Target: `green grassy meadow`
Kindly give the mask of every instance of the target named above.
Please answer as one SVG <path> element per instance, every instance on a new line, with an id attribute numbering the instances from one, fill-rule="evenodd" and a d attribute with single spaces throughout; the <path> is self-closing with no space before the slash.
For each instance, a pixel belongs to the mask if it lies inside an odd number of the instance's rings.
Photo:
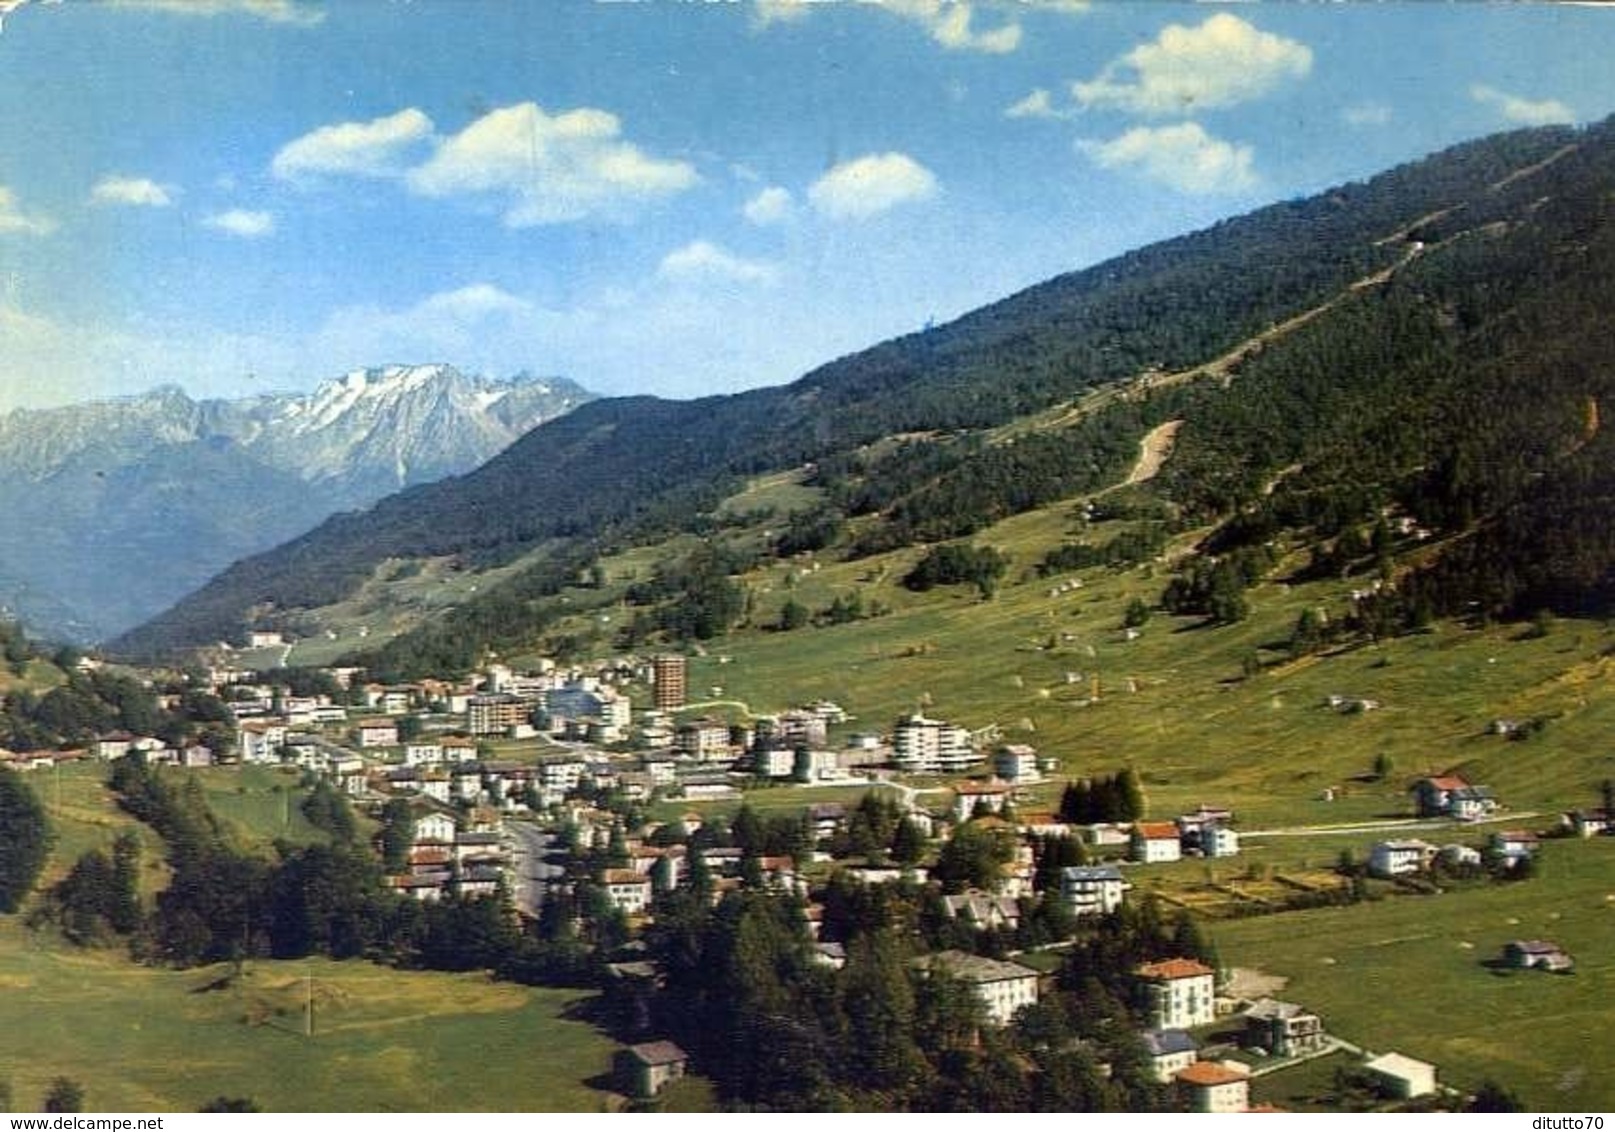
<path id="1" fill-rule="evenodd" d="M 613 1043 L 588 1024 L 565 1017 L 581 1000 L 577 993 L 494 983 L 484 975 L 401 972 L 361 962 L 255 961 L 233 982 L 225 966 L 177 971 L 133 965 L 115 951 L 80 951 L 28 931 L 8 917 L 0 928 L 0 1074 L 9 1078 L 17 1108 L 37 1109 L 53 1077 L 66 1075 L 85 1086 L 87 1111 L 193 1111 L 216 1096 L 248 1096 L 266 1111 L 598 1111 L 617 1099 L 584 1083 L 608 1070 Z M 306 1034 L 309 989 L 314 997 L 314 1033 Z"/>
<path id="2" fill-rule="evenodd" d="M 360 962 L 254 960 L 237 980 L 225 966 L 176 971 L 133 964 L 121 949 L 87 950 L 72 947 L 48 930 L 30 931 L 19 916 L 0 918 L 0 1079 L 9 1079 L 17 1108 L 37 1108 L 54 1076 L 69 1076 L 85 1086 L 87 1109 L 105 1111 L 188 1111 L 220 1095 L 251 1097 L 265 1111 L 592 1111 L 616 1104 L 618 1098 L 584 1083 L 608 1071 L 614 1043 L 588 1023 L 566 1017 L 585 998 L 577 993 L 496 983 L 484 976 L 401 971 Z M 106 765 L 86 762 L 29 776 L 50 815 L 56 839 L 41 886 L 61 878 L 83 851 L 108 847 L 121 829 L 135 829 L 144 847 L 142 885 L 149 897 L 168 883 L 160 838 L 122 812 L 105 784 Z M 305 843 L 325 837 L 302 817 L 297 776 L 261 766 L 196 771 L 211 807 L 242 845 L 266 851 L 278 837 Z M 304 1034 L 310 985 L 315 1001 L 314 1035 Z"/>
<path id="3" fill-rule="evenodd" d="M 1370 821 L 1407 812 L 1406 785 L 1424 773 L 1455 769 L 1491 786 L 1518 812 L 1592 804 L 1599 780 L 1615 775 L 1615 754 L 1598 739 L 1615 725 L 1615 632 L 1602 623 L 1562 619 L 1537 638 L 1512 625 L 1472 628 L 1446 623 L 1429 632 L 1290 662 L 1284 648 L 1297 617 L 1308 606 L 1342 613 L 1353 582 L 1265 583 L 1251 590 L 1249 620 L 1217 629 L 1157 613 L 1133 641 L 1121 629 L 1123 613 L 1134 596 L 1154 603 L 1170 574 L 1161 561 L 1122 570 L 1100 568 L 1044 580 L 1034 572 L 1044 553 L 1074 529 L 1069 505 L 1009 519 L 973 540 L 1005 551 L 1013 565 L 996 595 L 986 602 L 966 586 L 913 595 L 900 584 L 919 552 L 912 549 L 857 562 L 781 563 L 744 579 L 754 596 L 753 624 L 767 625 L 790 597 L 816 610 L 853 591 L 892 610 L 885 616 L 838 627 L 739 632 L 692 660 L 691 697 L 741 701 L 758 714 L 823 696 L 852 712 L 854 729 L 886 729 L 901 714 L 918 710 L 975 728 L 997 723 L 1007 741 L 1027 742 L 1059 758 L 1065 774 L 1104 772 L 1132 763 L 1143 777 L 1153 812 L 1168 815 L 1203 801 L 1232 806 L 1243 828 Z M 1495 718 L 1541 721 L 1537 734 L 1520 742 L 1485 733 Z M 1376 710 L 1346 715 L 1327 706 L 1332 695 L 1377 701 Z M 1374 759 L 1383 752 L 1395 768 L 1386 782 L 1366 781 Z M 1102 523 L 1086 537 L 1103 542 L 1124 525 Z M 1253 676 L 1244 672 L 1247 657 L 1261 664 Z"/>
<path id="4" fill-rule="evenodd" d="M 1549 1111 L 1615 1110 L 1615 1085 L 1603 1070 L 1608 1048 L 1606 1037 L 1615 1018 L 1615 960 L 1608 943 L 1615 938 L 1615 839 L 1549 841 L 1542 851 L 1538 875 L 1528 881 L 1457 888 L 1437 896 L 1400 896 L 1353 906 L 1297 912 L 1215 924 L 1210 931 L 1224 965 L 1256 968 L 1291 980 L 1279 996 L 1319 1011 L 1330 1031 L 1375 1053 L 1395 1050 L 1436 1064 L 1442 1082 L 1470 1090 L 1489 1076 L 1518 1093 L 1529 1107 Z M 1577 963 L 1573 975 L 1495 971 L 1487 966 L 1507 940 L 1548 938 L 1569 951 Z M 1282 1103 L 1295 1084 L 1287 1071 L 1262 1080 L 1255 1095 Z"/>
<path id="5" fill-rule="evenodd" d="M 141 839 L 149 890 L 160 889 L 166 878 L 161 841 L 150 829 L 121 810 L 107 785 L 108 765 L 98 761 L 88 761 L 30 773 L 28 781 L 48 811 L 56 841 L 41 886 L 47 886 L 65 874 L 82 854 L 94 849 L 108 849 L 120 831 L 132 828 Z M 304 845 L 327 837 L 306 820 L 299 805 L 304 793 L 295 774 L 268 767 L 246 766 L 169 772 L 194 775 L 202 784 L 209 806 L 241 845 L 266 851 L 277 838 Z"/>

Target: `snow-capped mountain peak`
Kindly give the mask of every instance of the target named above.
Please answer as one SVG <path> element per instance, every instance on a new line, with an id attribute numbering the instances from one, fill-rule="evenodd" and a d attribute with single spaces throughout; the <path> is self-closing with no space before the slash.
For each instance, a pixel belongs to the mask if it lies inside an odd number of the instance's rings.
<path id="1" fill-rule="evenodd" d="M 271 394 L 233 400 L 194 401 L 173 385 L 121 400 L 0 414 L 0 507 L 33 518 L 40 537 L 0 551 L 0 585 L 0 601 L 31 606 L 40 629 L 56 629 L 58 607 L 76 610 L 77 637 L 117 631 L 168 604 L 230 562 L 289 538 L 335 511 L 363 507 L 403 487 L 469 471 L 542 422 L 568 411 L 592 396 L 565 379 L 486 379 L 434 363 L 354 369 L 303 394 Z M 106 549 L 106 577 L 97 574 L 100 554 L 75 554 L 70 548 L 97 548 L 117 531 L 116 550 Z M 146 540 L 147 530 L 185 539 L 184 569 L 177 568 L 169 537 Z M 70 586 L 60 566 L 64 555 L 84 564 Z M 150 580 L 152 593 L 137 598 L 132 576 Z M 22 602 L 25 591 L 40 600 Z M 298 481 L 317 490 L 298 491 Z"/>

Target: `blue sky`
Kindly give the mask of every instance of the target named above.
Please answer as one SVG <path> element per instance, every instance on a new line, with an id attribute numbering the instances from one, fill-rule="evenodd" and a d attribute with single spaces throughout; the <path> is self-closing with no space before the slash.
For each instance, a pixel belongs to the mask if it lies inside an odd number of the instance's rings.
<path id="1" fill-rule="evenodd" d="M 199 396 L 304 389 L 354 367 L 435 360 L 490 374 L 564 374 L 598 391 L 686 397 L 787 381 L 843 353 L 953 316 L 1048 277 L 1258 206 L 1368 175 L 1457 141 L 1517 126 L 1598 120 L 1615 110 L 1615 13 L 1590 5 L 1030 3 L 571 3 L 549 0 L 0 0 L 0 409 L 121 395 L 172 382 Z"/>

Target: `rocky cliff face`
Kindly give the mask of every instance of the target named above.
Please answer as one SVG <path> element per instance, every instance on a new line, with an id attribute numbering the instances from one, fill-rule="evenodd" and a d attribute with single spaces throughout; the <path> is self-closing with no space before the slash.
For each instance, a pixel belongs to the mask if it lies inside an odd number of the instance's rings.
<path id="1" fill-rule="evenodd" d="M 19 535 L 0 544 L 0 605 L 21 616 L 38 632 L 87 642 L 114 634 L 173 602 L 233 560 L 291 538 L 336 511 L 366 506 L 390 492 L 471 470 L 532 428 L 589 400 L 591 395 L 568 380 L 523 376 L 501 381 L 466 375 L 445 364 L 356 370 L 305 395 L 267 395 L 237 400 L 194 401 L 178 388 L 164 387 L 133 398 L 43 410 L 17 410 L 0 417 L 0 505 Z"/>

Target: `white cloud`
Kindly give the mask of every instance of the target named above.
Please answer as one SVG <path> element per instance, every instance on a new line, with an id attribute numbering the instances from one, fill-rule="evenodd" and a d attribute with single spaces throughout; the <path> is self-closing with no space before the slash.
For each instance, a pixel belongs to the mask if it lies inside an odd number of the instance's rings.
<path id="1" fill-rule="evenodd" d="M 1023 99 L 1005 109 L 1004 116 L 1013 119 L 1033 118 L 1042 119 L 1061 119 L 1070 117 L 1069 113 L 1054 109 L 1051 92 L 1043 88 L 1036 88 Z"/>
<path id="2" fill-rule="evenodd" d="M 0 235 L 14 234 L 43 236 L 55 231 L 56 223 L 44 215 L 26 213 L 21 209 L 12 190 L 0 184 Z"/>
<path id="3" fill-rule="evenodd" d="M 949 50 L 969 50 L 992 54 L 1006 54 L 1014 52 L 1020 45 L 1022 33 L 1020 25 L 1012 19 L 988 30 L 977 30 L 975 26 L 975 12 L 968 0 L 883 0 L 881 8 L 917 23 L 924 28 L 935 42 Z"/>
<path id="4" fill-rule="evenodd" d="M 93 186 L 90 196 L 92 203 L 138 207 L 166 207 L 172 204 L 170 193 L 165 187 L 149 179 L 109 175 L 104 177 Z"/>
<path id="5" fill-rule="evenodd" d="M 292 0 L 111 0 L 111 7 L 152 10 L 178 15 L 201 17 L 228 15 L 244 15 L 272 23 L 308 27 L 322 23 L 326 14 L 317 8 Z"/>
<path id="6" fill-rule="evenodd" d="M 264 237 L 273 233 L 275 226 L 273 215 L 268 212 L 232 209 L 221 213 L 210 214 L 203 219 L 203 224 L 210 228 L 243 238 L 252 239 Z"/>
<path id="7" fill-rule="evenodd" d="M 98 337 L 80 328 L 71 329 L 0 299 L 0 341 L 6 345 L 0 352 L 0 412 L 19 407 L 39 407 L 95 397 L 97 392 L 96 379 L 106 380 L 111 370 L 96 370 L 110 361 L 108 351 L 99 348 Z M 117 354 L 118 362 L 127 366 L 130 352 L 120 349 Z M 49 374 L 49 380 L 41 380 L 41 374 Z"/>
<path id="8" fill-rule="evenodd" d="M 1312 70 L 1312 51 L 1304 44 L 1262 31 L 1232 14 L 1217 13 L 1196 28 L 1176 24 L 1165 27 L 1155 41 L 1141 45 L 1106 66 L 1094 80 L 1072 84 L 1073 98 L 1083 107 L 1111 107 L 1146 116 L 1181 114 L 1236 105 L 1265 95 L 1286 80 L 1302 78 Z"/>
<path id="9" fill-rule="evenodd" d="M 1382 126 L 1392 121 L 1393 111 L 1388 105 L 1381 103 L 1364 103 L 1347 107 L 1341 111 L 1342 120 L 1349 125 L 1356 127 Z"/>
<path id="10" fill-rule="evenodd" d="M 15 11 L 29 3 L 29 0 L 0 0 L 0 33 L 4 32 L 4 19 Z M 61 0 L 54 0 L 57 4 Z"/>
<path id="11" fill-rule="evenodd" d="M 809 14 L 813 0 L 755 0 L 752 9 L 752 21 L 754 26 L 760 29 L 776 24 L 788 24 L 800 22 Z"/>
<path id="12" fill-rule="evenodd" d="M 777 186 L 763 188 L 743 206 L 743 214 L 750 223 L 760 226 L 783 223 L 793 215 L 795 208 L 794 198 L 788 189 Z"/>
<path id="13" fill-rule="evenodd" d="M 405 173 L 405 155 L 433 135 L 433 123 L 426 114 L 416 108 L 407 108 L 392 115 L 365 122 L 347 122 L 321 127 L 288 143 L 277 152 L 272 162 L 272 173 L 284 180 L 312 174 L 388 177 L 399 176 Z"/>
<path id="14" fill-rule="evenodd" d="M 738 283 L 771 283 L 778 275 L 772 265 L 739 257 L 705 240 L 698 240 L 667 254 L 660 263 L 658 272 L 662 277 L 679 282 L 697 282 L 711 280 Z"/>
<path id="15" fill-rule="evenodd" d="M 444 317 L 468 324 L 493 316 L 521 314 L 534 309 L 530 302 L 513 295 L 494 285 L 486 283 L 476 283 L 451 291 L 434 294 L 422 302 L 416 309 L 419 314 Z"/>
<path id="16" fill-rule="evenodd" d="M 1575 119 L 1573 111 L 1563 102 L 1553 99 L 1534 101 L 1510 94 L 1484 84 L 1475 84 L 1470 89 L 1471 96 L 1476 102 L 1497 108 L 1507 122 L 1531 126 L 1574 123 Z"/>
<path id="17" fill-rule="evenodd" d="M 700 178 L 688 162 L 653 158 L 622 138 L 618 117 L 600 109 L 582 108 L 551 115 L 531 101 L 490 112 L 444 142 L 426 163 L 410 171 L 406 179 L 414 192 L 434 198 L 466 194 L 491 194 L 511 198 L 503 219 L 510 228 L 576 220 L 652 198 L 667 196 L 692 187 Z"/>
<path id="18" fill-rule="evenodd" d="M 1018 50 L 1022 40 L 1022 28 L 1017 19 L 1004 16 L 1004 12 L 1084 13 L 1090 8 L 1089 0 L 1021 0 L 1016 4 L 991 3 L 990 8 L 1002 20 L 995 26 L 983 29 L 977 25 L 977 9 L 970 0 L 859 0 L 868 7 L 875 7 L 906 19 L 924 29 L 933 41 L 948 50 L 976 51 L 988 54 L 1008 54 Z M 805 19 L 816 4 L 836 3 L 838 0 L 753 0 L 752 23 L 758 30 L 775 24 L 795 23 Z"/>
<path id="19" fill-rule="evenodd" d="M 0 394 L 0 410 L 16 407 L 41 407 L 134 394 L 182 375 L 187 388 L 194 396 L 231 395 L 242 393 L 244 375 L 271 371 L 303 378 L 310 370 L 281 342 L 257 335 L 244 335 L 213 329 L 200 334 L 190 328 L 166 326 L 134 332 L 123 326 L 90 322 L 63 322 L 0 300 Z"/>
<path id="20" fill-rule="evenodd" d="M 1232 144 L 1207 133 L 1198 123 L 1189 122 L 1161 127 L 1136 127 L 1106 142 L 1080 141 L 1078 147 L 1103 168 L 1133 171 L 1187 193 L 1237 192 L 1251 188 L 1257 182 L 1252 168 L 1253 150 L 1248 146 Z"/>
<path id="21" fill-rule="evenodd" d="M 562 317 L 489 282 L 477 282 L 427 296 L 409 306 L 393 310 L 369 303 L 345 307 L 332 312 L 308 344 L 308 354 L 325 366 L 373 365 L 386 361 L 444 360 L 469 369 L 485 372 L 513 371 L 534 363 L 533 350 L 547 350 Z"/>
<path id="22" fill-rule="evenodd" d="M 823 214 L 836 219 L 862 219 L 882 213 L 901 204 L 923 200 L 935 195 L 938 189 L 936 177 L 925 167 L 903 153 L 889 152 L 863 156 L 837 165 L 822 176 L 808 189 L 808 197 L 815 208 Z"/>

